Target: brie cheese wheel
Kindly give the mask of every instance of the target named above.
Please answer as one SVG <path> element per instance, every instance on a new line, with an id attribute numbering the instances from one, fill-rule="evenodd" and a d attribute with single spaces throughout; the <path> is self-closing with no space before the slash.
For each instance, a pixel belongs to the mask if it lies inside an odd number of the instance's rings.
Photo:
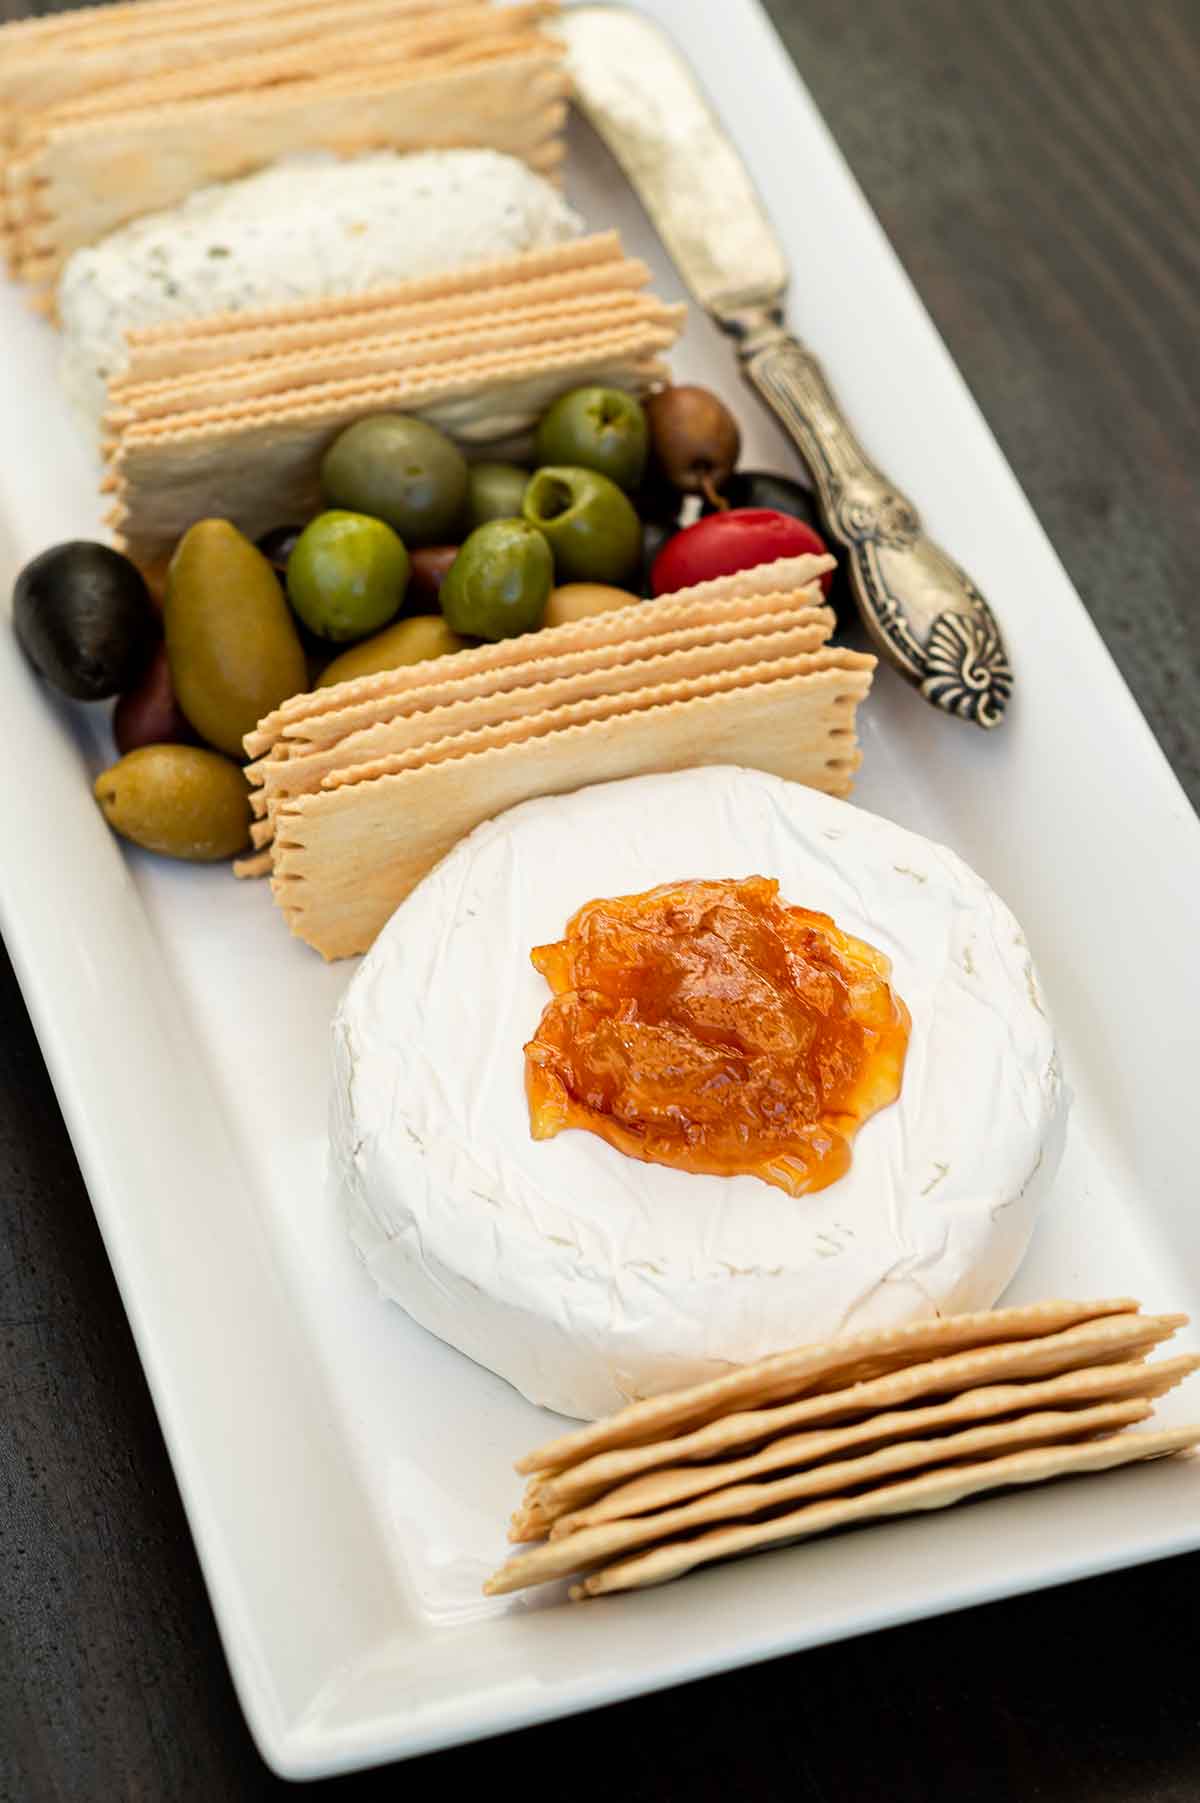
<path id="1" fill-rule="evenodd" d="M 402 903 L 351 982 L 335 1019 L 331 1158 L 353 1238 L 377 1285 L 430 1331 L 507 1379 L 531 1400 L 570 1416 L 596 1418 L 637 1399 L 803 1343 L 993 1304 L 1015 1271 L 1058 1163 L 1067 1108 L 1054 1041 L 1023 933 L 1000 898 L 952 852 L 857 808 L 760 772 L 726 766 L 636 778 L 527 802 L 474 831 Z M 857 1132 L 849 1173 L 826 1189 L 796 1199 L 752 1176 L 697 1176 L 631 1159 L 582 1129 L 536 1143 L 531 1136 L 522 1055 L 551 992 L 528 958 L 533 946 L 557 939 L 580 904 L 686 878 L 777 877 L 782 901 L 821 911 L 892 959 L 892 985 L 911 1010 L 912 1028 L 901 1096 Z"/>

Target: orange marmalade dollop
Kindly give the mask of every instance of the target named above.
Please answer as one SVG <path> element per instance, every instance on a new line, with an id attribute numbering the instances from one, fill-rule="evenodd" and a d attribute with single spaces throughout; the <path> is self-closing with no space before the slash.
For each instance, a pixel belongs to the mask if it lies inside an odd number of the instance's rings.
<path id="1" fill-rule="evenodd" d="M 641 894 L 587 903 L 573 916 L 561 941 L 535 948 L 530 956 L 554 992 L 524 1053 L 532 1137 L 546 1139 L 571 1126 L 589 1130 L 631 1157 L 694 1173 L 754 1175 L 796 1196 L 828 1186 L 849 1168 L 851 1139 L 864 1121 L 899 1095 L 909 1034 L 910 1013 L 889 986 L 890 961 L 873 947 L 841 931 L 829 916 L 780 902 L 777 881 L 758 876 L 742 880 L 697 880 L 664 885 Z"/>

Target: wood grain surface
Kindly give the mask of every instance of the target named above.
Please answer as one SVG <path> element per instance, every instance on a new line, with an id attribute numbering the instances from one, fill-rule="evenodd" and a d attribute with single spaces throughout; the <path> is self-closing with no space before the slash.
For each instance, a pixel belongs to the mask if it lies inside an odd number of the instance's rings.
<path id="1" fill-rule="evenodd" d="M 1190 796 L 1200 802 L 1200 106 L 1200 2 L 1189 0 L 769 0 L 775 21 Z M 84 1190 L 12 971 L 0 959 L 0 1799 L 14 1803 L 240 1803 L 285 1793 L 257 1759 L 235 1700 L 142 1374 Z M 1200 1558 L 1192 1557 L 853 1641 L 493 1742 L 314 1787 L 330 1800 L 432 1796 L 461 1787 L 483 1798 L 538 1781 L 577 1803 L 733 1798 L 820 1803 L 1194 1803 L 1200 1795 Z M 719 0 L 698 0 L 696 15 L 719 30 Z M 32 9 L 0 0 L 0 18 Z"/>

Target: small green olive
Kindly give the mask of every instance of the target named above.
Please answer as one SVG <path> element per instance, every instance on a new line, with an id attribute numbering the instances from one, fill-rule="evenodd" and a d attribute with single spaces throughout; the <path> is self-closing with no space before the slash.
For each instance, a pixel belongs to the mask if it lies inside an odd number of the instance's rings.
<path id="1" fill-rule="evenodd" d="M 355 641 L 379 630 L 400 611 L 409 577 L 409 559 L 404 544 L 386 523 L 363 514 L 331 509 L 312 520 L 300 535 L 287 561 L 287 595 L 298 616 L 313 633 L 335 642 Z"/>
<path id="2" fill-rule="evenodd" d="M 410 616 L 390 626 L 380 633 L 359 643 L 333 660 L 322 672 L 316 686 L 327 687 L 356 678 L 440 657 L 463 649 L 466 641 L 450 629 L 442 614 Z"/>
<path id="3" fill-rule="evenodd" d="M 455 536 L 467 494 L 467 462 L 460 450 L 446 434 L 412 415 L 381 414 L 359 420 L 342 432 L 326 453 L 321 468 L 321 486 L 327 506 L 370 515 L 389 524 L 409 547 L 444 543 Z"/>
<path id="4" fill-rule="evenodd" d="M 494 641 L 536 630 L 540 625 L 554 580 L 554 561 L 544 535 L 525 521 L 515 518 L 489 521 L 468 536 L 439 591 L 442 610 L 452 629 L 465 635 Z"/>
<path id="5" fill-rule="evenodd" d="M 626 490 L 636 489 L 642 478 L 647 460 L 649 433 L 646 417 L 638 401 L 622 389 L 592 385 L 573 390 L 557 398 L 540 421 L 536 441 L 538 465 L 568 465 L 596 470 Z"/>
<path id="6" fill-rule="evenodd" d="M 629 499 L 615 483 L 596 471 L 576 467 L 558 466 L 538 469 L 526 489 L 523 505 L 524 519 L 545 535 L 553 554 L 558 580 L 563 583 L 578 581 L 620 585 L 636 571 L 643 537 L 640 521 Z"/>
<path id="7" fill-rule="evenodd" d="M 516 517 L 520 515 L 523 496 L 531 471 L 515 464 L 495 461 L 482 461 L 469 466 L 464 530 L 470 531 L 492 519 Z"/>
<path id="8" fill-rule="evenodd" d="M 174 858 L 200 863 L 229 859 L 246 846 L 250 832 L 251 814 L 248 785 L 242 771 L 227 757 L 199 747 L 176 744 L 145 745 L 126 754 L 96 779 L 93 792 L 110 826 L 123 837 L 144 848 Z"/>

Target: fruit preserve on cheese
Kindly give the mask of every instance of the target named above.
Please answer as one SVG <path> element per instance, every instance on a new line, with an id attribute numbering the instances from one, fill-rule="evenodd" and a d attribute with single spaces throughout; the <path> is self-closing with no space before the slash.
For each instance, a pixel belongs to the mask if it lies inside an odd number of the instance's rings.
<path id="1" fill-rule="evenodd" d="M 841 931 L 829 916 L 781 903 L 774 879 L 755 878 L 667 884 L 638 895 L 587 903 L 571 918 L 562 941 L 533 949 L 532 960 L 554 992 L 524 1053 L 532 1137 L 544 1140 L 571 1126 L 590 1130 L 627 1155 L 694 1173 L 756 1176 L 796 1196 L 828 1186 L 849 1168 L 852 1137 L 865 1120 L 899 1095 L 910 1028 L 909 1011 L 889 986 L 890 961 L 871 946 Z"/>

